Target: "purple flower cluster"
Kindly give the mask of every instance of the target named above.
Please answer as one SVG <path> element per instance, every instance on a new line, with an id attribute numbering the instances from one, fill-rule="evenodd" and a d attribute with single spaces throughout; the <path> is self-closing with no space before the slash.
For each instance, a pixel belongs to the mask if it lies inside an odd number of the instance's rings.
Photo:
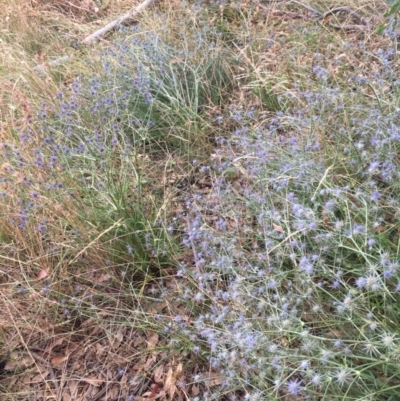
<path id="1" fill-rule="evenodd" d="M 211 194 L 196 195 L 187 200 L 188 223 L 183 245 L 193 250 L 196 269 L 183 268 L 179 273 L 186 291 L 182 301 L 190 304 L 191 310 L 199 310 L 194 326 L 194 354 L 205 354 L 211 367 L 224 375 L 227 387 L 239 384 L 254 394 L 285 395 L 313 399 L 324 394 L 357 394 L 366 382 L 375 387 L 380 368 L 392 366 L 391 358 L 396 359 L 400 344 L 396 335 L 396 305 L 400 278 L 398 266 L 398 236 L 391 228 L 398 226 L 398 186 L 400 167 L 398 156 L 400 127 L 398 111 L 383 110 L 373 102 L 365 103 L 359 93 L 350 99 L 342 98 L 339 89 L 329 87 L 326 68 L 313 68 L 318 80 L 318 89 L 291 88 L 287 102 L 293 106 L 269 119 L 259 110 L 252 110 L 249 116 L 241 109 L 230 109 L 230 115 L 219 119 L 225 123 L 229 120 L 235 129 L 230 138 L 220 138 L 212 163 L 204 174 L 214 178 Z M 351 106 L 351 124 L 345 127 L 340 117 L 326 132 L 327 110 L 348 110 Z M 378 354 L 382 362 L 371 361 Z M 389 64 L 383 63 L 383 69 L 389 68 Z M 325 129 L 324 136 L 316 134 Z"/>

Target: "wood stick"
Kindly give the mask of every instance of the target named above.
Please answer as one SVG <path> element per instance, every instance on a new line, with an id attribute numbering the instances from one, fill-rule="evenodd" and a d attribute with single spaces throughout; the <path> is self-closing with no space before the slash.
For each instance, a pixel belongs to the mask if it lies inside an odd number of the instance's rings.
<path id="1" fill-rule="evenodd" d="M 95 32 L 91 34 L 81 41 L 81 43 L 86 45 L 90 45 L 94 43 L 96 39 L 98 39 L 105 34 L 119 25 L 133 18 L 145 8 L 150 6 L 157 0 L 145 0 L 140 4 L 132 9 L 128 12 L 106 25 Z M 52 67 L 67 62 L 71 59 L 71 56 L 63 56 L 55 60 L 50 61 L 34 67 L 33 70 L 36 72 L 44 72 L 48 66 Z"/>
<path id="2" fill-rule="evenodd" d="M 95 32 L 83 39 L 82 43 L 86 45 L 90 45 L 94 43 L 98 39 L 103 36 L 111 30 L 128 20 L 132 19 L 145 8 L 151 6 L 156 0 L 144 0 L 142 3 L 135 7 L 131 10 L 113 21 L 109 23 Z"/>

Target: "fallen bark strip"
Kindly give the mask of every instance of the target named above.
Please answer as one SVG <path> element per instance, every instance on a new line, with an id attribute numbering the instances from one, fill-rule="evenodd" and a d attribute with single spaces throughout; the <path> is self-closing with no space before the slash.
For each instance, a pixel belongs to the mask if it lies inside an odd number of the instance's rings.
<path id="1" fill-rule="evenodd" d="M 106 25 L 90 35 L 83 39 L 82 44 L 89 45 L 93 44 L 95 41 L 116 27 L 125 22 L 132 19 L 144 9 L 152 5 L 156 0 L 146 0 L 128 12 L 111 22 Z"/>

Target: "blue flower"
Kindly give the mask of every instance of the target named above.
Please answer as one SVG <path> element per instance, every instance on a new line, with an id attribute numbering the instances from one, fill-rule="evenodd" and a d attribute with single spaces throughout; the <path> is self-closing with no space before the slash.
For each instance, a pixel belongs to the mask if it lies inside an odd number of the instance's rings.
<path id="1" fill-rule="evenodd" d="M 286 386 L 286 387 L 288 391 L 291 395 L 296 396 L 300 395 L 303 389 L 302 382 L 300 379 L 292 379 L 290 380 L 289 380 Z"/>

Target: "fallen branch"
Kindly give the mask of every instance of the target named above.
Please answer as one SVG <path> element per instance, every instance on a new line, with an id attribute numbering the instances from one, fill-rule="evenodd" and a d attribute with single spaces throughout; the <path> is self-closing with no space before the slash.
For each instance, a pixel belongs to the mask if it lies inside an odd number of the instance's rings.
<path id="1" fill-rule="evenodd" d="M 128 12 L 111 22 L 85 38 L 82 42 L 82 44 L 89 45 L 93 44 L 96 40 L 103 36 L 110 31 L 125 22 L 132 19 L 144 9 L 152 5 L 156 0 L 146 0 Z"/>
<path id="2" fill-rule="evenodd" d="M 132 19 L 144 9 L 152 5 L 156 0 L 145 0 L 140 4 L 132 9 L 128 12 L 111 22 L 106 25 L 90 35 L 81 41 L 82 44 L 89 45 L 93 44 L 95 40 L 100 38 L 113 29 L 122 24 Z M 64 63 L 70 60 L 72 56 L 64 56 L 55 60 L 44 63 L 34 67 L 33 70 L 36 72 L 44 72 L 47 67 L 51 66 L 51 67 L 59 65 Z"/>

